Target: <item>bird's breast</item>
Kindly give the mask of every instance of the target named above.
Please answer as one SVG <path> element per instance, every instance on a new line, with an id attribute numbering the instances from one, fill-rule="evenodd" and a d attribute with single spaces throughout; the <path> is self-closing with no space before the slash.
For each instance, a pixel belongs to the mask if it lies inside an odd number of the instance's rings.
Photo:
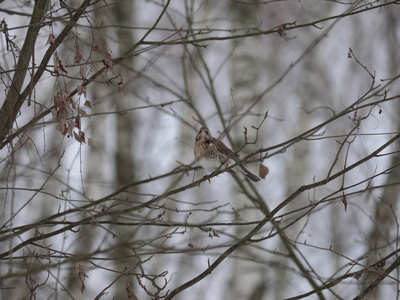
<path id="1" fill-rule="evenodd" d="M 218 169 L 221 165 L 221 164 L 218 160 L 201 157 L 197 160 L 198 162 L 202 167 L 204 169 L 209 172 L 212 172 Z"/>
<path id="2" fill-rule="evenodd" d="M 197 160 L 204 156 L 207 151 L 208 147 L 209 147 L 209 143 L 204 142 L 200 141 L 196 141 L 194 149 L 194 153 L 195 157 Z"/>

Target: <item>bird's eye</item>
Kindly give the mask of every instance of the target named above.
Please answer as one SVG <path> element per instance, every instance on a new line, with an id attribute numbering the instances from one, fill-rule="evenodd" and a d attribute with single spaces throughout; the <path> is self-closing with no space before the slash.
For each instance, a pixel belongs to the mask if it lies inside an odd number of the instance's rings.
<path id="1" fill-rule="evenodd" d="M 199 134 L 203 132 L 208 135 L 209 133 L 208 129 L 205 127 L 201 127 L 199 131 Z"/>

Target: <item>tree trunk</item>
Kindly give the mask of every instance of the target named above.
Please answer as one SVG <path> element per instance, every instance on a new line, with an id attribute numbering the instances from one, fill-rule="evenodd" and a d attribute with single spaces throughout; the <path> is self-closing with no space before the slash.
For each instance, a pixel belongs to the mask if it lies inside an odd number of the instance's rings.
<path id="1" fill-rule="evenodd" d="M 396 233 L 396 215 L 400 192 L 400 187 L 398 183 L 400 182 L 400 154 L 391 154 L 392 161 L 391 166 L 398 166 L 393 168 L 387 177 L 383 194 L 376 202 L 375 213 L 372 217 L 374 226 L 369 234 L 369 247 L 368 256 L 365 265 L 370 266 L 377 262 L 389 252 L 388 248 Z M 391 34 L 387 40 L 387 51 L 391 53 L 389 63 L 390 74 L 398 74 L 398 67 L 400 63 L 399 59 L 397 46 L 399 41 L 395 35 Z M 364 290 L 379 277 L 382 270 L 371 268 L 362 279 L 362 288 Z M 395 32 L 394 29 L 399 27 L 399 22 L 397 17 L 392 10 L 385 11 L 388 15 L 386 20 L 387 32 Z M 366 300 L 380 299 L 380 291 L 384 286 L 379 285 L 364 297 Z M 397 116 L 400 116 L 400 106 L 397 101 L 396 103 L 391 104 L 397 106 L 393 111 L 397 110 Z M 400 141 L 398 140 L 394 143 L 393 152 L 400 148 Z M 399 122 L 392 122 L 398 126 L 393 131 L 400 131 Z M 400 91 L 390 90 L 393 94 Z"/>
<path id="2" fill-rule="evenodd" d="M 236 119 L 236 113 L 242 113 L 241 108 L 246 106 L 249 101 L 259 94 L 260 90 L 260 74 L 259 61 L 261 60 L 260 45 L 260 38 L 249 38 L 239 41 L 233 41 L 232 46 L 235 50 L 232 57 L 230 68 L 230 75 L 232 90 L 232 98 L 234 109 L 232 112 L 232 120 Z M 250 260 L 254 256 L 249 248 L 244 247 L 237 250 L 232 262 L 232 270 L 227 281 L 228 285 L 226 288 L 225 299 L 262 299 L 264 294 L 269 287 L 264 273 L 263 268 L 259 268 Z M 239 121 L 230 133 L 234 144 L 243 145 L 244 139 L 243 130 L 245 125 L 248 129 L 248 139 L 252 141 L 255 137 L 254 131 L 249 127 L 256 126 L 260 119 L 253 116 L 247 116 Z M 257 26 L 257 23 L 249 24 L 249 20 L 257 20 L 256 14 L 257 10 L 251 9 L 251 5 L 238 5 L 233 3 L 230 7 L 233 13 L 233 18 L 236 22 L 232 24 L 232 27 L 236 27 L 243 22 L 248 26 Z M 231 196 L 233 206 L 237 209 L 253 204 L 244 199 L 243 194 L 236 192 L 238 188 L 234 182 L 233 184 Z M 248 220 L 256 220 L 261 215 L 256 209 L 241 213 L 241 218 Z M 235 227 L 235 236 L 240 237 L 246 233 L 247 228 L 239 227 Z M 255 165 L 248 166 L 252 173 L 257 174 Z M 244 151 L 249 151 L 249 147 L 245 147 Z M 225 126 L 229 124 L 231 120 L 229 120 Z M 243 258 L 249 258 L 249 261 Z"/>

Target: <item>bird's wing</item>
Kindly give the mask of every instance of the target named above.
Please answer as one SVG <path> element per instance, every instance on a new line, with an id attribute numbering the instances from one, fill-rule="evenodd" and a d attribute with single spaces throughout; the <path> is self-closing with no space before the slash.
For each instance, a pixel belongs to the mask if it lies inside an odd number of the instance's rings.
<path id="1" fill-rule="evenodd" d="M 233 160 L 238 161 L 237 155 L 226 146 L 221 140 L 214 138 L 212 138 L 210 142 L 215 145 L 216 148 L 218 152 L 222 154 L 224 156 L 226 156 L 233 159 Z"/>

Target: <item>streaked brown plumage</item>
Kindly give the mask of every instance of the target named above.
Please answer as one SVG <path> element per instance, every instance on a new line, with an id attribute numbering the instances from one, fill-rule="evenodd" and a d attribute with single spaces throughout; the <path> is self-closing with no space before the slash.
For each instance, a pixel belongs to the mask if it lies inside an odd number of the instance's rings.
<path id="1" fill-rule="evenodd" d="M 220 140 L 211 136 L 208 129 L 204 127 L 201 127 L 196 137 L 195 141 L 194 154 L 196 159 L 203 168 L 208 171 L 212 172 L 220 168 L 221 169 L 226 168 L 240 161 L 237 155 L 233 152 Z M 255 182 L 259 181 L 260 179 L 241 164 L 227 171 L 235 176 L 235 171 L 239 171 L 244 175 L 251 180 Z"/>

